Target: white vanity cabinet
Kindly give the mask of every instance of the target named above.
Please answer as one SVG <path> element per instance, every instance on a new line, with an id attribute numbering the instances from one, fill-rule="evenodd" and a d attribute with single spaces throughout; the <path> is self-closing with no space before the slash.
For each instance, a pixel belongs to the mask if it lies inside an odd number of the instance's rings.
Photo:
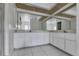
<path id="1" fill-rule="evenodd" d="M 49 40 L 50 44 L 54 44 L 54 33 L 50 32 L 49 35 Z"/>
<path id="2" fill-rule="evenodd" d="M 76 35 L 71 33 L 66 33 L 65 36 L 65 51 L 73 55 L 77 54 L 76 53 Z"/>
<path id="3" fill-rule="evenodd" d="M 41 45 L 50 43 L 49 42 L 49 33 L 47 32 L 29 32 L 25 33 L 14 33 L 14 48 L 20 48 L 27 47 Z"/>
<path id="4" fill-rule="evenodd" d="M 24 34 L 20 33 L 22 34 L 17 33 L 15 34 L 14 35 L 14 48 L 23 48 L 25 44 L 24 43 L 25 39 L 24 38 Z"/>
<path id="5" fill-rule="evenodd" d="M 32 37 L 30 36 L 33 36 L 29 33 L 24 33 L 24 39 L 23 37 L 24 41 L 24 47 L 27 47 L 32 46 L 31 40 L 32 42 Z"/>
<path id="6" fill-rule="evenodd" d="M 32 39 L 32 46 L 42 45 L 45 44 L 49 43 L 49 34 L 47 33 L 32 33 L 32 37 L 31 35 Z"/>
<path id="7" fill-rule="evenodd" d="M 60 39 L 54 38 L 54 45 L 59 48 L 64 50 L 64 39 Z"/>
<path id="8" fill-rule="evenodd" d="M 66 42 L 65 51 L 73 55 L 77 54 L 76 53 L 76 44 L 74 40 L 70 41 L 72 40 L 66 40 Z"/>
<path id="9" fill-rule="evenodd" d="M 31 38 L 32 42 L 31 41 L 32 45 L 32 46 L 36 46 L 41 44 L 41 40 L 43 37 L 44 36 L 40 35 L 40 33 L 31 33 L 32 37 L 31 35 L 32 39 Z"/>
<path id="10" fill-rule="evenodd" d="M 74 33 L 64 33 L 65 37 L 65 39 L 74 40 L 76 40 L 76 34 Z"/>
<path id="11" fill-rule="evenodd" d="M 54 33 L 54 45 L 59 48 L 64 50 L 64 34 L 60 33 Z"/>
<path id="12" fill-rule="evenodd" d="M 50 44 L 51 44 L 59 48 L 64 50 L 64 34 L 62 33 L 55 33 L 51 32 L 49 36 L 50 36 Z"/>
<path id="13" fill-rule="evenodd" d="M 61 49 L 66 52 L 67 52 L 72 55 L 75 55 L 76 53 L 76 34 L 74 33 L 53 33 L 53 31 L 51 35 L 50 33 L 51 38 L 50 39 L 50 43 L 55 46 Z M 53 34 L 53 35 L 52 36 L 52 34 Z"/>

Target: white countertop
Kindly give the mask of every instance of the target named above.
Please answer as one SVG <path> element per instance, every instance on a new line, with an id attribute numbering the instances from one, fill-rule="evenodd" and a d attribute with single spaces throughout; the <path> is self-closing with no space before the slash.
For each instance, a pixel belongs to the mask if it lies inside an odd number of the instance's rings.
<path id="1" fill-rule="evenodd" d="M 15 30 L 15 33 L 65 33 L 65 32 L 60 32 L 48 31 L 39 30 L 31 31 L 32 32 L 22 30 L 18 30 L 17 32 Z M 77 33 L 71 32 L 72 34 L 76 34 Z M 69 32 L 66 32 L 66 34 L 67 33 Z"/>

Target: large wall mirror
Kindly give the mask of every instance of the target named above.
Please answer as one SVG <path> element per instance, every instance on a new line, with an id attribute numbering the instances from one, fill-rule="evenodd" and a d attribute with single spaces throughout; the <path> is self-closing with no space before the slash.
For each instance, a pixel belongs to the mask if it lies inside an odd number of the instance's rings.
<path id="1" fill-rule="evenodd" d="M 49 19 L 46 23 L 46 29 L 50 31 L 55 31 L 68 32 L 76 32 L 76 19 L 71 19 L 69 20 L 63 19 L 51 18 L 53 19 Z"/>
<path id="2" fill-rule="evenodd" d="M 30 14 L 18 12 L 17 15 L 17 19 L 16 30 L 21 30 L 30 31 Z"/>

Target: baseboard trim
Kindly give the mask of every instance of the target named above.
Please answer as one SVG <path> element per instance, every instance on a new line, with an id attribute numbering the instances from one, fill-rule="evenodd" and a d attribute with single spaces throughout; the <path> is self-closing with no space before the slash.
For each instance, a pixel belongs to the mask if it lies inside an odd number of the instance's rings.
<path id="1" fill-rule="evenodd" d="M 65 51 L 57 47 L 52 44 L 49 43 L 49 45 L 53 46 L 54 47 L 67 54 L 70 56 L 75 56 L 73 55 L 72 55 Z"/>
<path id="2" fill-rule="evenodd" d="M 46 44 L 38 45 L 32 46 L 24 47 L 20 48 L 14 48 L 14 50 L 18 50 L 19 49 L 19 50 L 27 48 L 37 47 L 42 46 L 50 44 L 48 43 Z"/>
<path id="3" fill-rule="evenodd" d="M 39 45 L 35 46 L 30 46 L 21 48 L 14 48 L 14 50 L 18 50 L 19 49 L 19 50 L 27 48 L 37 47 L 46 45 L 50 45 L 54 47 L 63 52 L 69 55 L 70 56 L 75 56 L 73 55 L 72 55 L 65 51 L 57 47 L 52 44 L 48 43 L 48 44 Z"/>

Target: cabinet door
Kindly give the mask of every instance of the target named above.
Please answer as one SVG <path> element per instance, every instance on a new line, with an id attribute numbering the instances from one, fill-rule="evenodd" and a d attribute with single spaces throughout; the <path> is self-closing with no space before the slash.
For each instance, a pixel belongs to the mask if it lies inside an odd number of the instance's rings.
<path id="1" fill-rule="evenodd" d="M 75 40 L 66 40 L 66 45 L 65 50 L 69 53 L 73 55 L 75 55 L 76 51 L 76 44 Z"/>
<path id="2" fill-rule="evenodd" d="M 58 46 L 59 48 L 64 50 L 64 46 L 65 42 L 64 44 L 64 39 L 59 39 L 58 42 Z"/>
<path id="3" fill-rule="evenodd" d="M 23 39 L 24 35 L 15 33 L 14 36 L 14 48 L 23 48 L 24 46 L 24 37 Z"/>
<path id="4" fill-rule="evenodd" d="M 54 45 L 59 48 L 64 50 L 64 39 L 56 38 L 54 38 Z"/>
<path id="5" fill-rule="evenodd" d="M 33 33 L 32 40 L 32 44 L 33 46 L 45 44 L 49 43 L 49 38 L 48 33 L 35 33 L 34 35 Z"/>
<path id="6" fill-rule="evenodd" d="M 42 43 L 44 44 L 48 44 L 49 42 L 49 33 L 42 33 Z"/>
<path id="7" fill-rule="evenodd" d="M 22 38 L 14 38 L 14 48 L 23 48 L 24 46 L 24 39 Z"/>
<path id="8" fill-rule="evenodd" d="M 32 37 L 32 46 L 36 46 L 42 43 L 39 42 L 42 40 L 39 40 L 43 38 L 40 36 L 40 33 L 33 33 L 31 37 Z"/>
<path id="9" fill-rule="evenodd" d="M 54 33 L 49 33 L 49 42 L 52 44 L 54 44 Z"/>
<path id="10" fill-rule="evenodd" d="M 32 34 L 30 33 L 26 33 L 24 39 L 24 43 L 25 47 L 32 46 Z"/>
<path id="11" fill-rule="evenodd" d="M 57 47 L 58 47 L 58 42 L 57 44 L 58 40 L 59 39 L 55 38 L 54 39 L 53 45 Z"/>

